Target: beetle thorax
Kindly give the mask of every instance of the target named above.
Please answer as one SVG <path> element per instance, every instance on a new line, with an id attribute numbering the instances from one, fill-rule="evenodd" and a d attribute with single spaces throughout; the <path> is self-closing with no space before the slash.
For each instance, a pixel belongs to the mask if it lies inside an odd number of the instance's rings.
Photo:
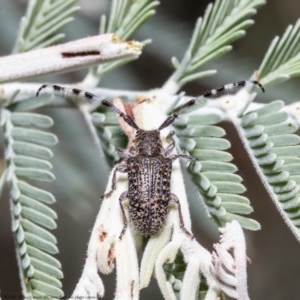
<path id="1" fill-rule="evenodd" d="M 135 145 L 136 153 L 137 155 L 146 156 L 159 156 L 163 155 L 164 151 L 160 137 L 160 132 L 157 130 L 146 131 L 146 130 L 139 129 L 136 133 L 135 140 Z"/>

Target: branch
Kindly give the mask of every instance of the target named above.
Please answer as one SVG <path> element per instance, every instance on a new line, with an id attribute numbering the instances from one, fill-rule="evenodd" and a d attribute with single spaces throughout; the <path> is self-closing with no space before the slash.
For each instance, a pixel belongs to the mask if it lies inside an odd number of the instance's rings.
<path id="1" fill-rule="evenodd" d="M 34 77 L 53 73 L 70 71 L 92 65 L 129 57 L 133 59 L 138 57 L 141 53 L 141 43 L 134 41 L 121 41 L 115 34 L 105 34 L 103 35 L 90 37 L 52 47 L 30 51 L 30 52 L 7 56 L 0 58 L 0 82 L 4 82 Z"/>

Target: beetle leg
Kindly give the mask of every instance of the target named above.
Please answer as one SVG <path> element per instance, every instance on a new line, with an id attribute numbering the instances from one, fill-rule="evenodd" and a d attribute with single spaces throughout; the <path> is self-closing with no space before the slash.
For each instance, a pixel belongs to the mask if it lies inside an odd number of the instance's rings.
<path id="1" fill-rule="evenodd" d="M 165 150 L 165 156 L 168 157 L 173 150 L 175 146 L 175 141 L 173 137 L 173 135 L 176 133 L 173 131 L 171 131 L 166 138 L 170 143 Z"/>
<path id="2" fill-rule="evenodd" d="M 121 209 L 123 220 L 123 228 L 119 237 L 120 241 L 121 240 L 127 228 L 128 224 L 128 222 L 123 205 L 123 201 L 127 200 L 127 191 L 126 191 L 124 192 L 123 192 L 119 198 L 119 201 Z"/>
<path id="3" fill-rule="evenodd" d="M 165 156 L 168 157 L 168 156 L 173 150 L 175 146 L 175 140 L 173 139 L 173 135 L 176 133 L 173 131 L 171 131 L 167 137 L 167 139 L 171 141 L 171 142 L 170 146 L 169 144 L 165 151 Z M 195 165 L 196 159 L 188 155 L 180 154 L 176 154 L 178 155 L 173 155 L 169 157 L 172 161 L 172 162 L 177 159 L 179 158 L 183 158 L 187 159 Z"/>
<path id="4" fill-rule="evenodd" d="M 174 155 L 169 157 L 172 161 L 172 162 L 177 159 L 179 158 L 183 158 L 187 159 L 194 164 L 196 161 L 196 159 L 188 155 L 180 154 L 176 154 L 178 155 Z"/>
<path id="5" fill-rule="evenodd" d="M 99 198 L 103 199 L 106 198 L 110 196 L 111 196 L 111 195 L 116 188 L 116 173 L 118 172 L 127 173 L 128 169 L 127 171 L 127 165 L 123 164 L 118 165 L 115 169 L 114 168 L 113 174 L 111 190 L 107 193 L 106 193 Z"/>
<path id="6" fill-rule="evenodd" d="M 131 152 L 132 149 L 129 149 L 129 151 L 124 149 L 117 149 L 118 154 L 119 154 L 122 159 L 127 159 L 133 156 L 132 154 L 132 150 Z"/>
<path id="7" fill-rule="evenodd" d="M 171 193 L 171 201 L 176 203 L 178 207 L 178 211 L 180 224 L 180 227 L 186 235 L 187 235 L 192 239 L 194 238 L 193 234 L 190 233 L 186 228 L 184 224 L 181 208 L 181 206 L 178 198 L 175 194 Z"/>

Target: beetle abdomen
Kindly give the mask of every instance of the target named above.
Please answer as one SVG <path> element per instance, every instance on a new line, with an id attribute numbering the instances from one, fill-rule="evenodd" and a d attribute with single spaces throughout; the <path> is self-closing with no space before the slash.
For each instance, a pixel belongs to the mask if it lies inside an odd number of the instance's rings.
<path id="1" fill-rule="evenodd" d="M 170 181 L 172 162 L 170 159 L 163 157 L 132 157 L 127 160 L 128 168 L 128 178 L 129 184 L 128 197 L 130 202 L 129 209 L 130 218 L 139 231 L 144 235 L 151 235 L 157 233 L 163 227 L 169 210 L 168 207 L 170 200 Z"/>

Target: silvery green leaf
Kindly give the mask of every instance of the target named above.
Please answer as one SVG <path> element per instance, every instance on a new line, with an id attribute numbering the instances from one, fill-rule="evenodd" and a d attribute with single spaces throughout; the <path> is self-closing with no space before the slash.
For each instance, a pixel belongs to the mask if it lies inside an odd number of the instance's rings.
<path id="1" fill-rule="evenodd" d="M 18 184 L 18 186 L 22 193 L 32 198 L 42 202 L 46 204 L 52 204 L 56 201 L 55 200 L 54 196 L 50 193 L 44 190 L 33 186 L 23 181 L 19 181 Z"/>
<path id="2" fill-rule="evenodd" d="M 11 105 L 7 107 L 9 109 L 14 112 L 23 112 L 39 108 L 51 103 L 53 99 L 53 98 L 51 95 L 43 94 L 39 96 L 38 99 L 36 97 L 28 98 L 28 99 L 12 103 Z"/>
<path id="3" fill-rule="evenodd" d="M 253 212 L 253 208 L 248 204 L 244 204 L 235 202 L 224 202 L 223 200 L 222 206 L 228 211 L 229 211 L 234 214 L 249 214 Z"/>
<path id="4" fill-rule="evenodd" d="M 220 193 L 220 195 L 222 199 L 223 203 L 228 202 L 233 202 L 243 204 L 250 204 L 250 200 L 244 196 L 235 194 L 227 193 Z"/>
<path id="5" fill-rule="evenodd" d="M 37 280 L 38 279 L 34 279 L 30 280 L 30 283 L 34 289 L 40 291 L 45 294 L 51 296 L 51 297 L 60 298 L 64 296 L 64 294 L 60 288 L 58 288 L 51 284 L 48 284 L 43 281 Z"/>
<path id="6" fill-rule="evenodd" d="M 55 266 L 46 262 L 45 261 L 34 258 L 32 258 L 32 265 L 38 270 L 47 274 L 52 277 L 60 279 L 63 278 L 63 274 L 60 269 L 59 269 Z M 40 249 L 39 251 L 41 251 Z"/>
<path id="7" fill-rule="evenodd" d="M 54 220 L 50 217 L 32 208 L 24 206 L 22 209 L 22 216 L 28 220 L 29 220 L 37 224 L 47 228 L 50 229 L 54 229 L 56 228 L 56 224 Z"/>
<path id="8" fill-rule="evenodd" d="M 44 145 L 54 145 L 58 143 L 57 137 L 53 134 L 39 130 L 26 128 L 18 127 L 14 127 L 12 131 L 12 135 L 15 140 L 22 141 Z"/>
<path id="9" fill-rule="evenodd" d="M 228 181 L 213 181 L 214 187 L 215 185 L 219 193 L 231 193 L 233 190 L 235 194 L 241 194 L 245 192 L 246 190 L 245 186 L 243 184 L 239 183 L 232 182 Z"/>
<path id="10" fill-rule="evenodd" d="M 46 273 L 36 270 L 34 274 L 34 276 L 37 280 L 41 280 L 41 281 L 53 286 L 60 288 L 62 287 L 62 285 L 61 281 L 54 277 L 49 275 Z"/>
<path id="11" fill-rule="evenodd" d="M 37 261 L 41 261 L 42 262 L 46 265 L 52 266 L 52 268 L 61 269 L 61 263 L 54 257 L 36 248 L 29 245 L 28 244 L 27 249 L 28 253 L 31 257 Z M 62 278 L 60 277 L 56 276 L 56 278 Z M 40 270 L 42 269 L 38 268 L 36 268 Z M 61 275 L 61 270 L 60 273 Z"/>
<path id="12" fill-rule="evenodd" d="M 17 176 L 21 179 L 33 180 L 49 182 L 54 180 L 55 179 L 54 175 L 50 172 L 46 170 L 44 170 L 33 168 L 26 168 L 16 167 L 15 172 Z"/>
<path id="13" fill-rule="evenodd" d="M 24 206 L 34 209 L 39 212 L 53 219 L 57 219 L 57 215 L 55 211 L 39 201 L 29 197 L 22 194 L 19 199 L 20 203 Z"/>
<path id="14" fill-rule="evenodd" d="M 297 129 L 296 125 L 293 123 L 286 123 L 282 124 L 278 124 L 270 126 L 269 125 L 266 129 L 265 127 L 265 133 L 269 136 L 280 134 L 287 134 L 294 133 Z"/>
<path id="15" fill-rule="evenodd" d="M 285 134 L 283 135 L 277 135 L 269 138 L 269 140 L 273 143 L 274 147 L 279 147 L 292 146 L 299 145 L 300 141 L 300 137 L 296 135 L 292 134 Z"/>
<path id="16" fill-rule="evenodd" d="M 191 152 L 191 154 L 192 156 L 200 161 L 207 160 L 213 157 L 215 161 L 221 161 L 228 162 L 232 160 L 232 155 L 229 153 L 221 151 L 215 150 L 208 150 L 196 149 Z"/>
<path id="17" fill-rule="evenodd" d="M 196 141 L 197 148 L 201 148 L 210 149 L 215 150 L 213 149 L 223 150 L 227 150 L 231 146 L 230 142 L 225 139 L 209 137 L 201 137 L 203 136 L 194 138 L 195 143 Z"/>
<path id="18" fill-rule="evenodd" d="M 27 232 L 25 232 L 25 241 L 30 245 L 37 248 L 50 254 L 54 254 L 58 253 L 58 249 L 57 246 L 52 243 L 45 240 L 44 239 L 34 235 L 34 234 Z"/>
<path id="19" fill-rule="evenodd" d="M 210 180 L 219 181 L 227 181 L 239 183 L 242 182 L 242 178 L 238 175 L 234 174 L 226 174 L 226 175 L 221 172 L 217 172 L 207 171 L 202 173 Z"/>
<path id="20" fill-rule="evenodd" d="M 34 113 L 22 112 L 15 112 L 11 114 L 11 119 L 13 124 L 17 126 L 27 127 L 28 126 L 34 126 L 42 128 L 48 128 L 52 126 L 53 125 L 53 121 L 50 117 L 43 115 Z"/>
<path id="21" fill-rule="evenodd" d="M 46 160 L 36 158 L 29 156 L 20 155 L 16 155 L 14 158 L 14 162 L 17 167 L 23 167 L 37 169 L 41 169 L 48 170 L 48 171 L 52 169 L 52 164 Z"/>
<path id="22" fill-rule="evenodd" d="M 47 241 L 50 243 L 56 244 L 57 242 L 57 241 L 53 234 L 39 226 L 30 221 L 26 219 L 24 219 L 20 221 L 25 231 L 35 235 L 46 241 Z"/>
<path id="23" fill-rule="evenodd" d="M 234 164 L 225 162 L 211 161 L 205 161 L 201 162 L 203 172 L 204 171 L 219 171 L 224 172 L 233 173 L 237 171 L 237 167 Z"/>
<path id="24" fill-rule="evenodd" d="M 220 137 L 224 136 L 226 132 L 225 131 L 223 128 L 215 126 L 209 125 L 189 126 L 189 125 L 184 128 L 185 129 L 178 128 L 176 129 L 179 134 L 180 135 L 188 137 L 199 137 L 197 136 L 206 137 Z"/>
<path id="25" fill-rule="evenodd" d="M 250 218 L 241 216 L 236 214 L 227 213 L 225 217 L 228 221 L 235 220 L 236 220 L 240 223 L 243 228 L 250 230 L 256 231 L 261 229 L 261 228 L 260 224 L 256 221 Z"/>
<path id="26" fill-rule="evenodd" d="M 49 148 L 30 143 L 17 141 L 13 143 L 13 148 L 16 153 L 22 155 L 36 157 L 34 158 L 46 159 L 44 160 L 50 159 L 53 157 L 53 153 Z"/>

